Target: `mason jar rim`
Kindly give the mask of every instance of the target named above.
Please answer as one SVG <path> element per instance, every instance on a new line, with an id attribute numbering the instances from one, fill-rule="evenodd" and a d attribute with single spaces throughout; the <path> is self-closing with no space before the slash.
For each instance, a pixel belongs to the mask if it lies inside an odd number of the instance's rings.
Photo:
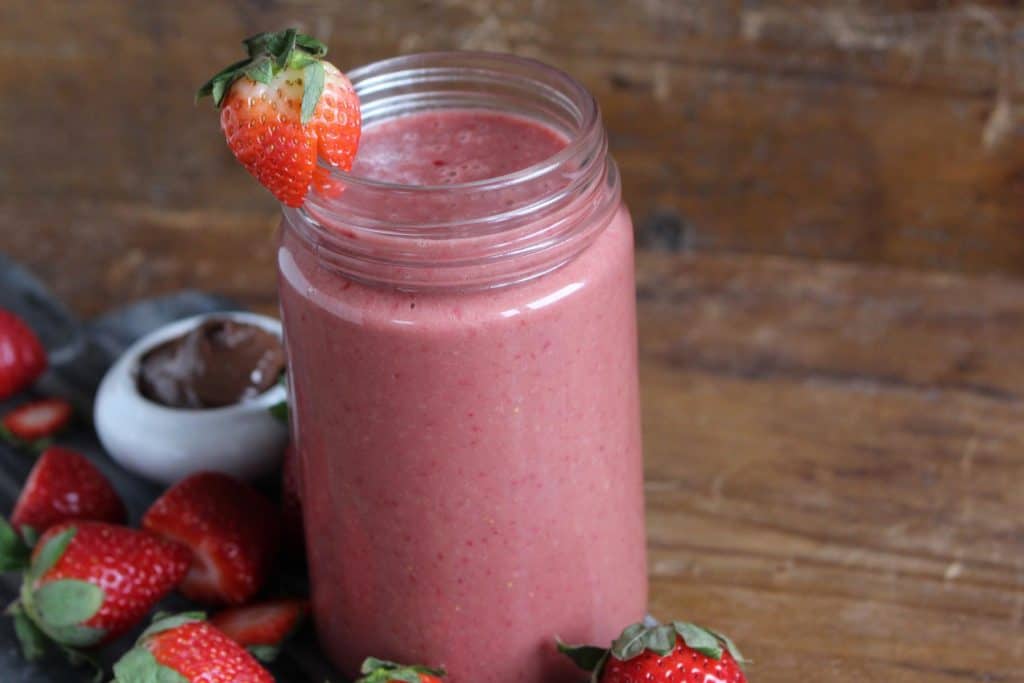
<path id="1" fill-rule="evenodd" d="M 352 70 L 349 75 L 360 97 L 364 126 L 413 114 L 449 110 L 490 111 L 530 119 L 564 137 L 566 144 L 553 155 L 509 174 L 463 183 L 412 185 L 382 181 L 330 168 L 325 191 L 311 190 L 301 208 L 282 208 L 286 224 L 315 249 L 321 263 L 357 280 L 385 282 L 402 288 L 429 288 L 442 283 L 470 287 L 502 286 L 536 277 L 574 258 L 607 224 L 621 199 L 617 171 L 607 152 L 607 139 L 595 98 L 574 77 L 536 60 L 500 53 L 457 51 L 422 53 L 388 59 Z"/>
<path id="2" fill-rule="evenodd" d="M 566 146 L 550 156 L 521 169 L 506 174 L 460 183 L 430 185 L 397 183 L 362 176 L 330 165 L 320 158 L 317 164 L 335 180 L 345 185 L 355 185 L 392 192 L 413 193 L 476 191 L 502 188 L 510 184 L 531 180 L 556 168 L 593 142 L 589 133 L 600 126 L 600 111 L 595 98 L 584 86 L 566 72 L 535 59 L 511 54 L 485 51 L 454 50 L 425 52 L 398 56 L 370 63 L 351 70 L 347 75 L 361 100 L 379 91 L 394 88 L 396 81 L 402 80 L 422 82 L 426 79 L 443 80 L 451 77 L 450 71 L 458 70 L 458 78 L 465 80 L 474 72 L 484 79 L 503 69 L 522 69 L 524 82 L 528 77 L 536 85 L 543 76 L 558 84 L 558 88 L 551 87 L 549 94 L 559 96 L 578 111 L 578 134 L 569 136 Z M 374 122 L 364 110 L 362 125 Z"/>

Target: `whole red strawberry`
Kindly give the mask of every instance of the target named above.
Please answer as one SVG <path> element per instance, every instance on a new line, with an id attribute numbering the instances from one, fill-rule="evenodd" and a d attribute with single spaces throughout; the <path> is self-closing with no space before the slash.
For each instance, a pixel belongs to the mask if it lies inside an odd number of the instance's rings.
<path id="1" fill-rule="evenodd" d="M 136 645 L 114 665 L 114 683 L 129 683 L 185 682 L 190 683 L 274 683 L 274 679 L 251 654 L 212 625 L 204 621 L 202 613 L 187 613 L 179 615 L 160 618 L 141 635 Z"/>
<path id="2" fill-rule="evenodd" d="M 295 600 L 284 599 L 227 609 L 215 615 L 209 622 L 233 640 L 246 648 L 259 659 L 266 662 L 273 661 L 277 656 L 283 643 L 298 629 L 309 610 L 309 603 L 305 600 Z"/>
<path id="3" fill-rule="evenodd" d="M 675 621 L 669 624 L 651 626 L 639 623 L 627 627 L 609 649 L 592 646 L 572 646 L 559 643 L 559 649 L 572 658 L 577 665 L 590 672 L 592 683 L 640 683 L 651 681 L 670 683 L 747 683 L 741 666 L 745 661 L 735 644 L 727 637 L 714 631 L 686 622 Z"/>
<path id="4" fill-rule="evenodd" d="M 361 671 L 362 676 L 353 683 L 441 683 L 441 679 L 446 675 L 444 669 L 426 667 L 417 665 L 409 666 L 385 660 L 369 657 L 362 662 Z"/>
<path id="5" fill-rule="evenodd" d="M 32 556 L 31 565 L 24 576 L 19 601 L 9 609 L 28 658 L 40 656 L 45 641 L 50 640 L 68 648 L 88 648 L 108 642 L 134 626 L 181 580 L 188 568 L 189 555 L 186 548 L 140 531 L 99 522 L 75 521 L 51 527 L 40 539 Z"/>
<path id="6" fill-rule="evenodd" d="M 361 123 L 358 98 L 350 82 L 336 67 L 322 59 L 328 51 L 324 44 L 293 29 L 259 34 L 244 41 L 249 58 L 218 73 L 199 89 L 196 99 L 210 95 L 221 110 L 221 126 L 230 149 L 247 170 L 282 202 L 293 207 L 301 206 L 311 184 L 330 192 L 331 182 L 317 164 L 318 156 L 331 166 L 347 170 L 351 168 L 359 142 Z"/>
<path id="7" fill-rule="evenodd" d="M 0 401 L 10 397 L 31 385 L 47 367 L 47 358 L 46 353 L 37 336 L 23 321 L 10 311 L 0 308 Z"/>
<path id="8" fill-rule="evenodd" d="M 41 456 L 30 473 L 18 499 L 11 517 L 11 525 L 21 533 L 38 535 L 57 523 L 72 520 L 89 520 L 120 524 L 125 521 L 126 513 L 124 504 L 114 488 L 90 460 L 72 450 L 51 446 Z"/>
<path id="9" fill-rule="evenodd" d="M 278 546 L 281 522 L 277 510 L 264 496 L 248 485 L 225 474 L 212 472 L 201 472 L 188 477 L 170 489 L 153 504 L 143 518 L 143 527 L 151 532 L 181 543 L 189 548 L 193 555 L 192 565 L 179 590 L 187 597 L 201 603 L 238 605 L 245 603 L 261 588 L 267 577 Z"/>

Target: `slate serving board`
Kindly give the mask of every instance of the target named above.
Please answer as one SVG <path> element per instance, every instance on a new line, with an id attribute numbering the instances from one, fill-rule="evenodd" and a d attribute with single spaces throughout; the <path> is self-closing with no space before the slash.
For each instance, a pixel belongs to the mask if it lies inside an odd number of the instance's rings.
<path id="1" fill-rule="evenodd" d="M 141 302 L 112 312 L 94 321 L 78 321 L 27 271 L 0 254 L 0 306 L 19 314 L 39 335 L 50 355 L 51 367 L 35 387 L 35 394 L 24 394 L 0 403 L 0 415 L 37 395 L 66 397 L 77 407 L 76 426 L 59 437 L 56 443 L 76 450 L 92 459 L 120 492 L 128 508 L 131 522 L 134 526 L 161 489 L 124 471 L 109 459 L 100 447 L 90 421 L 93 394 L 107 367 L 133 340 L 163 324 L 196 314 L 238 308 L 227 299 L 191 291 Z M 76 683 L 89 680 L 90 671 L 73 667 L 55 652 L 39 663 L 25 663 L 8 619 L 0 620 L 0 683 Z M 311 630 L 307 627 L 292 642 L 270 668 L 279 682 L 342 681 L 319 654 Z M 9 515 L 22 484 L 34 462 L 34 454 L 16 450 L 0 440 L 0 514 Z M 293 558 L 289 566 L 282 569 L 266 592 L 271 595 L 306 595 L 307 586 L 300 562 Z M 132 644 L 140 628 L 99 652 L 99 659 L 108 668 Z M 19 579 L 17 573 L 0 574 L 0 605 L 7 605 L 16 598 Z M 175 595 L 158 608 L 175 611 L 194 607 Z M 277 496 L 275 481 L 262 484 L 268 494 Z"/>

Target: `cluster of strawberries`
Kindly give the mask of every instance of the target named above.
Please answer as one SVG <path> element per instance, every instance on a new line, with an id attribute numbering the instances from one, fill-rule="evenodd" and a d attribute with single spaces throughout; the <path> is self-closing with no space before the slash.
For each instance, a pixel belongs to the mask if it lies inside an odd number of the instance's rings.
<path id="1" fill-rule="evenodd" d="M 277 555 L 282 517 L 275 505 L 251 486 L 223 474 L 208 472 L 192 475 L 164 493 L 143 516 L 141 530 L 126 526 L 126 506 L 111 483 L 88 457 L 47 443 L 71 419 L 72 407 L 60 398 L 31 401 L 6 415 L 2 421 L 5 437 L 20 446 L 31 446 L 43 451 L 27 478 L 8 523 L 0 519 L 0 570 L 23 572 L 19 599 L 7 609 L 26 657 L 36 659 L 51 645 L 88 662 L 90 650 L 110 642 L 140 623 L 161 599 L 175 589 L 195 603 L 223 609 L 207 622 L 200 613 L 160 617 L 143 633 L 138 644 L 114 668 L 118 683 L 166 679 L 168 668 L 186 680 L 271 682 L 273 678 L 255 658 L 272 659 L 281 643 L 297 628 L 309 608 L 305 599 L 280 599 L 248 605 L 264 585 Z M 11 312 L 0 310 L 0 399 L 7 399 L 30 386 L 47 367 L 46 351 L 32 330 Z"/>

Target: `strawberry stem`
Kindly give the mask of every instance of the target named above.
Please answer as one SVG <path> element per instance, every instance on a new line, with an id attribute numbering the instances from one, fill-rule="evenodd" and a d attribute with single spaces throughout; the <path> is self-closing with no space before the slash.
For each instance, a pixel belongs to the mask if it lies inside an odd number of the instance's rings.
<path id="1" fill-rule="evenodd" d="M 419 666 L 408 666 L 393 662 L 372 657 L 368 657 L 363 662 L 360 670 L 362 677 L 356 680 L 355 683 L 387 683 L 391 681 L 402 681 L 406 683 L 420 683 L 420 674 L 425 674 L 437 677 L 443 677 L 447 674 L 444 669 Z"/>
<path id="2" fill-rule="evenodd" d="M 204 97 L 211 96 L 216 107 L 220 107 L 231 86 L 239 79 L 245 77 L 267 85 L 281 70 L 290 69 L 304 70 L 304 92 L 302 104 L 302 123 L 306 123 L 312 115 L 323 91 L 323 67 L 320 61 L 327 53 L 327 46 L 313 37 L 300 33 L 294 27 L 281 31 L 260 33 L 244 40 L 248 58 L 230 65 L 213 76 L 197 90 L 196 102 Z"/>

